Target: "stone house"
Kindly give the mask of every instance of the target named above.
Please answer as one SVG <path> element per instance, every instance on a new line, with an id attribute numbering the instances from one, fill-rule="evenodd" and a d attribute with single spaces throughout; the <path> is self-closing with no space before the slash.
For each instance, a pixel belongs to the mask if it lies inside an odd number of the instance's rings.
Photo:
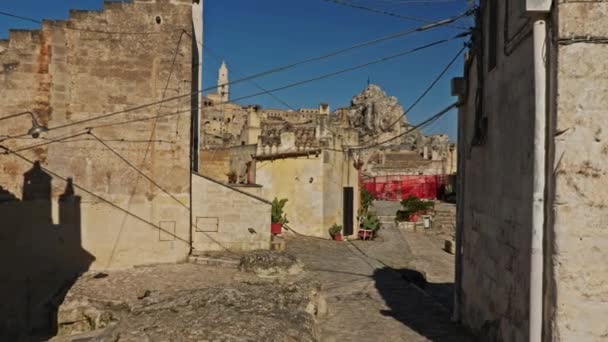
<path id="1" fill-rule="evenodd" d="M 455 315 L 466 325 L 481 334 L 484 341 L 602 341 L 608 336 L 608 267 L 604 261 L 608 256 L 608 234 L 606 230 L 607 182 L 607 107 L 608 67 L 604 60 L 608 52 L 607 3 L 598 1 L 508 1 L 486 0 L 481 2 L 472 48 L 466 60 L 464 78 L 453 80 L 453 90 L 463 100 L 459 112 L 459 178 L 458 218 Z"/>

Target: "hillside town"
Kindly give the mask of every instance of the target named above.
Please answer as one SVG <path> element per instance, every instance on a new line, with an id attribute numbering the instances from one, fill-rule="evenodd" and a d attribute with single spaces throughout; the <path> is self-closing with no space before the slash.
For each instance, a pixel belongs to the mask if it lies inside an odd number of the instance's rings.
<path id="1" fill-rule="evenodd" d="M 329 0 L 290 5 L 274 0 L 247 1 L 159 0 L 88 1 L 63 0 L 28 10 L 15 0 L 0 5 L 0 68 L 0 248 L 1 258 L 0 341 L 354 341 L 604 341 L 608 335 L 608 269 L 602 262 L 608 235 L 602 227 L 606 217 L 605 110 L 608 68 L 601 58 L 608 53 L 608 1 L 433 1 L 413 2 Z M 278 24 L 290 8 L 313 9 L 319 24 L 357 29 L 363 17 L 369 34 L 337 45 L 328 30 L 325 48 L 276 51 L 250 45 L 264 21 Z M 255 82 L 340 56 L 340 62 L 299 79 L 287 76 L 290 83 L 265 87 Z M 320 33 L 303 25 L 298 31 L 271 31 L 303 47 L 310 42 L 302 35 Z M 413 54 L 421 54 L 406 81 L 396 70 Z M 416 34 L 407 50 L 390 50 L 390 40 Z M 353 52 L 371 46 L 379 53 L 359 64 Z M 408 30 L 386 35 L 374 27 L 389 26 L 389 19 Z M 213 61 L 207 41 L 231 51 Z M 258 64 L 263 71 L 246 75 L 235 72 Z M 367 77 L 367 83 L 353 84 L 347 76 Z M 424 51 L 449 42 L 432 55 Z M 262 53 L 276 57 L 266 65 Z M 322 85 L 334 78 L 341 86 Z M 243 84 L 258 89 L 249 94 Z"/>

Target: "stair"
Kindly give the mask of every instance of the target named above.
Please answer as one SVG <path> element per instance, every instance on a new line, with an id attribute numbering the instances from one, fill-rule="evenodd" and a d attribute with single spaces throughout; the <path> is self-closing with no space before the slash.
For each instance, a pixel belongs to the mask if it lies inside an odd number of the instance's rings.
<path id="1" fill-rule="evenodd" d="M 238 268 L 240 261 L 234 259 L 220 258 L 205 256 L 200 256 L 192 255 L 188 257 L 188 262 L 194 264 L 213 266 L 233 268 Z"/>

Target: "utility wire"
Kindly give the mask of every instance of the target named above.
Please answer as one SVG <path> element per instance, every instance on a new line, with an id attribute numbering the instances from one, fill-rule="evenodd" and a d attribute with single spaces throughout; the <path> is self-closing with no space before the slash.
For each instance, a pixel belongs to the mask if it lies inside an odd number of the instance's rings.
<path id="1" fill-rule="evenodd" d="M 379 14 L 381 14 L 405 20 L 418 22 L 425 23 L 429 23 L 433 22 L 432 20 L 403 15 L 379 9 L 372 8 L 370 7 L 339 0 L 321 0 L 329 3 L 333 3 L 353 8 L 367 11 Z M 468 30 L 469 28 L 461 26 L 453 25 L 448 25 L 448 26 L 464 30 Z"/>
<path id="2" fill-rule="evenodd" d="M 268 95 L 272 97 L 273 99 L 287 107 L 295 111 L 297 111 L 295 108 L 271 92 L 268 92 Z M 205 45 L 201 44 L 198 40 L 196 42 L 204 49 L 206 49 L 209 54 L 219 61 L 222 59 L 210 49 L 205 43 Z M 260 90 L 264 91 L 268 91 L 256 82 L 252 80 L 249 80 L 251 83 L 253 85 Z M 250 77 L 242 73 L 239 73 L 233 66 L 232 68 L 233 70 L 243 78 L 245 78 Z"/>
<path id="3" fill-rule="evenodd" d="M 470 10 L 458 16 L 442 20 L 411 30 L 379 38 L 352 46 L 334 51 L 317 57 L 305 59 L 300 61 L 259 73 L 252 75 L 248 77 L 227 83 L 226 85 L 231 85 L 260 77 L 265 76 L 303 64 L 331 57 L 354 49 L 373 44 L 389 39 L 392 39 L 403 35 L 426 30 L 436 27 L 441 26 L 454 21 L 463 16 L 469 15 Z M 108 113 L 82 120 L 50 128 L 48 130 L 56 130 L 106 118 L 131 112 L 158 105 L 163 103 L 178 100 L 190 96 L 196 95 L 205 91 L 216 89 L 219 86 L 214 86 L 186 94 L 179 95 L 153 102 L 136 106 L 122 110 Z M 18 138 L 28 135 L 26 134 L 15 136 L 11 136 L 3 140 Z M 191 37 L 193 37 L 189 32 L 182 30 L 183 33 Z M 470 34 L 467 31 L 466 35 Z M 459 38 L 461 36 L 455 36 Z"/>
<path id="4" fill-rule="evenodd" d="M 472 15 L 475 11 L 468 10 L 458 15 L 453 17 L 432 22 L 416 28 L 407 30 L 384 36 L 360 43 L 354 45 L 349 47 L 338 49 L 322 55 L 315 57 L 308 58 L 258 73 L 251 75 L 247 77 L 226 83 L 225 85 L 232 85 L 268 75 L 296 67 L 308 63 L 329 58 L 353 50 L 363 47 L 373 45 L 384 41 L 393 39 L 414 33 L 425 31 L 451 23 L 463 17 Z M 202 91 L 207 91 L 216 89 L 219 86 L 214 86 L 203 89 Z M 191 37 L 193 36 L 189 33 L 185 33 Z"/>
<path id="5" fill-rule="evenodd" d="M 97 194 L 73 182 L 72 183 L 73 186 L 107 204 L 125 213 L 130 216 L 159 230 L 164 232 L 178 240 L 179 240 L 185 243 L 190 244 L 190 242 L 183 239 L 176 235 L 172 232 L 166 230 L 142 217 L 127 210 Z M 27 158 L 18 152 L 10 149 L 0 144 L 0 149 L 4 150 L 9 154 L 13 154 L 24 161 L 35 166 L 35 162 Z M 51 175 L 65 182 L 69 182 L 68 178 L 64 177 L 49 169 L 41 166 L 41 169 Z"/>
<path id="6" fill-rule="evenodd" d="M 96 135 L 93 132 L 89 131 L 88 134 L 93 137 L 93 138 L 104 146 L 111 152 L 115 155 L 131 168 L 154 185 L 163 192 L 169 196 L 175 201 L 190 212 L 190 208 L 165 189 L 160 185 L 153 179 L 145 174 L 144 172 L 139 169 L 123 156 L 111 147 Z"/>
<path id="7" fill-rule="evenodd" d="M 423 92 L 403 113 L 400 117 L 390 124 L 387 128 L 391 128 L 392 127 L 399 122 L 420 102 L 434 87 L 442 78 L 457 60 L 461 54 L 467 49 L 466 44 L 462 49 L 458 51 L 458 52 L 442 70 L 431 83 Z M 363 143 L 363 145 L 370 143 L 373 139 L 379 136 L 381 134 L 376 134 L 370 138 L 370 139 Z"/>
<path id="8" fill-rule="evenodd" d="M 68 26 L 69 20 L 71 19 L 61 20 L 67 24 L 63 27 L 60 23 L 53 21 L 46 21 L 48 24 L 67 29 L 72 30 L 92 33 L 109 34 L 135 35 L 148 35 L 161 34 L 165 32 L 159 31 L 135 32 L 109 31 L 89 29 L 73 27 Z M 44 21 L 32 18 L 22 16 L 6 12 L 0 11 L 0 15 L 13 18 L 31 22 L 43 25 Z M 175 31 L 184 30 L 184 28 L 178 28 L 180 29 L 175 29 Z"/>
<path id="9" fill-rule="evenodd" d="M 267 91 L 252 94 L 236 98 L 230 101 L 238 101 L 266 94 L 268 92 L 274 92 L 287 89 L 327 78 L 359 69 L 375 64 L 383 62 L 400 57 L 437 45 L 464 37 L 469 33 L 463 33 L 455 36 L 437 41 L 418 47 L 382 58 L 378 59 L 362 64 L 319 76 L 317 77 L 278 87 Z M 92 129 L 95 128 L 106 127 L 131 123 L 150 120 L 152 119 L 178 115 L 189 112 L 195 108 L 188 108 L 190 109 L 143 118 L 134 119 L 116 123 L 110 123 L 89 127 L 87 127 Z M 108 114 L 104 117 L 98 117 L 99 119 L 120 114 L 122 113 L 120 112 Z M 221 102 L 213 105 L 220 105 L 229 102 Z M 84 121 L 86 122 L 93 121 L 94 117 Z M 77 122 L 69 125 L 74 125 L 82 122 Z"/>
<path id="10" fill-rule="evenodd" d="M 355 150 L 353 151 L 368 149 L 376 147 L 393 141 L 412 132 L 413 131 L 425 126 L 433 122 L 446 114 L 451 110 L 456 107 L 460 105 L 460 102 L 456 102 L 424 121 L 417 125 L 412 127 L 406 131 L 391 138 L 384 141 L 373 144 L 368 146 L 356 147 L 349 147 L 348 150 Z"/>

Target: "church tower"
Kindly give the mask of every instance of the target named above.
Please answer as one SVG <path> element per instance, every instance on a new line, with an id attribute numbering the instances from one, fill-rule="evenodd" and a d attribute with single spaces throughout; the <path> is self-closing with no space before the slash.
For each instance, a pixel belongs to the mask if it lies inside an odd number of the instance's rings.
<path id="1" fill-rule="evenodd" d="M 219 68 L 218 77 L 218 86 L 217 91 L 221 102 L 228 102 L 230 97 L 229 88 L 228 82 L 229 84 L 228 69 L 226 64 L 224 60 Z"/>

